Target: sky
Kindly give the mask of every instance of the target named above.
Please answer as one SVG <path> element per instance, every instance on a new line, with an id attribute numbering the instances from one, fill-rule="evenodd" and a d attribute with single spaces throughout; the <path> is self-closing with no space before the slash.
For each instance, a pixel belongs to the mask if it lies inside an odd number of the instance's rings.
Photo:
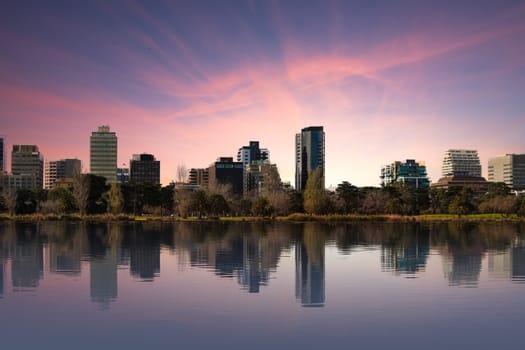
<path id="1" fill-rule="evenodd" d="M 270 160 L 277 165 L 283 180 L 294 184 L 295 162 L 294 136 L 304 127 L 322 125 L 326 134 L 326 186 L 335 186 L 345 180 L 359 186 L 379 185 L 380 166 L 397 160 L 414 159 L 425 162 L 431 181 L 438 181 L 443 153 L 450 148 L 478 149 L 485 177 L 489 158 L 506 153 L 525 153 L 525 1 L 351 1 L 260 0 L 126 1 L 21 1 L 4 1 L 0 6 L 0 134 L 6 136 L 8 151 L 12 144 L 37 144 L 46 160 L 80 158 L 85 171 L 89 171 L 89 136 L 101 125 L 107 125 L 117 133 L 119 166 L 127 164 L 134 153 L 153 153 L 161 162 L 161 182 L 165 185 L 176 178 L 177 165 L 205 168 L 221 156 L 236 156 L 238 149 L 254 139 L 270 151 Z"/>

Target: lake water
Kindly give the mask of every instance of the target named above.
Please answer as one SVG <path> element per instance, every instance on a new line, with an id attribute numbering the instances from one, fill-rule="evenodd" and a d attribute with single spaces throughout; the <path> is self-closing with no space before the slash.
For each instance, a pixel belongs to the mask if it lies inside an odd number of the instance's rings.
<path id="1" fill-rule="evenodd" d="M 193 349 L 381 349 L 525 349 L 525 337 L 521 334 L 525 325 L 525 224 L 419 224 L 372 222 L 330 225 L 311 223 L 157 223 L 93 224 L 60 222 L 24 223 L 2 222 L 0 229 L 0 349 L 153 349 L 160 348 Z"/>

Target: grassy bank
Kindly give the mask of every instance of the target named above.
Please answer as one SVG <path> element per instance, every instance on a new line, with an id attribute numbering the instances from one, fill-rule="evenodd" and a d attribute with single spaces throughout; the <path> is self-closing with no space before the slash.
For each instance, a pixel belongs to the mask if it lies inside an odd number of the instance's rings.
<path id="1" fill-rule="evenodd" d="M 77 214 L 65 214 L 61 215 L 47 214 L 37 214 L 9 216 L 5 214 L 0 214 L 0 221 L 79 221 L 102 222 L 125 221 L 129 222 L 134 221 L 157 221 L 168 222 L 183 221 L 188 222 L 211 221 L 244 222 L 267 221 L 310 222 L 347 222 L 370 221 L 438 221 L 455 221 L 459 220 L 464 221 L 525 221 L 525 217 L 519 217 L 515 214 L 472 214 L 459 216 L 451 214 L 428 214 L 413 216 L 389 215 L 369 215 L 349 214 L 313 215 L 301 213 L 296 213 L 291 215 L 272 218 L 266 217 L 265 218 L 249 216 L 235 217 L 202 217 L 204 218 L 192 217 L 184 218 L 165 216 L 137 216 L 122 214 L 115 215 L 111 214 L 87 215 L 82 217 Z"/>

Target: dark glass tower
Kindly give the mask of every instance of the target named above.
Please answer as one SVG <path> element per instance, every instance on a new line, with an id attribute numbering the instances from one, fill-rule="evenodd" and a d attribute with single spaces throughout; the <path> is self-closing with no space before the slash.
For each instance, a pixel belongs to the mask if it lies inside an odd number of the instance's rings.
<path id="1" fill-rule="evenodd" d="M 5 152 L 5 140 L 4 136 L 0 135 L 0 176 L 3 175 L 4 172 L 6 172 Z"/>
<path id="2" fill-rule="evenodd" d="M 130 163 L 130 182 L 140 182 L 156 184 L 160 184 L 160 161 L 156 160 L 154 156 L 150 154 L 142 154 L 138 155 L 134 155 Z"/>
<path id="3" fill-rule="evenodd" d="M 320 167 L 323 180 L 325 175 L 325 134 L 322 126 L 313 126 L 311 127 L 303 128 L 300 133 L 296 134 L 295 147 L 296 170 L 295 181 L 296 190 L 301 191 L 305 189 L 309 174 L 309 173 Z"/>

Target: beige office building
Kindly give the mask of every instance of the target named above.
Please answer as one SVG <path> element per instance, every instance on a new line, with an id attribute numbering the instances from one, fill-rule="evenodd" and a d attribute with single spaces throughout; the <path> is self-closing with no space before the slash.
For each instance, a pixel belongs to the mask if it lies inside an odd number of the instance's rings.
<path id="1" fill-rule="evenodd" d="M 525 154 L 507 154 L 505 155 L 496 157 L 489 159 L 488 166 L 488 180 L 492 182 L 504 182 L 510 189 L 520 191 L 525 189 Z"/>
<path id="2" fill-rule="evenodd" d="M 115 183 L 117 180 L 117 138 L 115 132 L 111 132 L 109 126 L 100 126 L 96 132 L 92 132 L 90 140 L 90 172 L 91 174 L 105 177 L 107 183 Z"/>

